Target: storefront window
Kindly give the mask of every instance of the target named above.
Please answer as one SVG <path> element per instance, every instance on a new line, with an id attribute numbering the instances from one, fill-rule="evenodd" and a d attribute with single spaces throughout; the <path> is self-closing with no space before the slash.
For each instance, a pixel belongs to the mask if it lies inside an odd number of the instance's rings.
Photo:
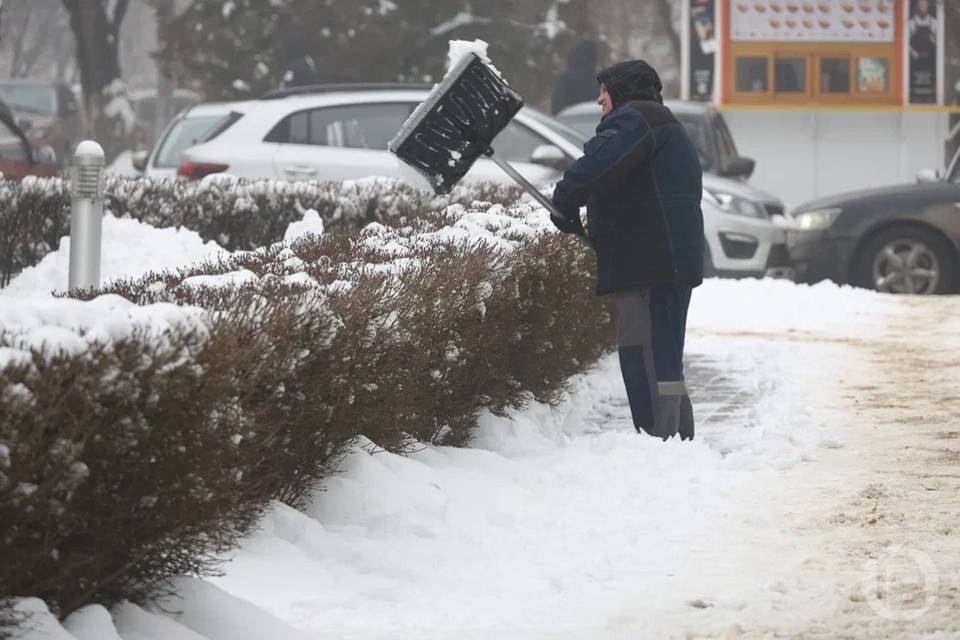
<path id="1" fill-rule="evenodd" d="M 768 80 L 768 59 L 765 57 L 738 57 L 736 63 L 736 87 L 738 92 L 767 93 L 769 89 Z"/>
<path id="2" fill-rule="evenodd" d="M 850 93 L 851 88 L 850 77 L 850 62 L 848 58 L 830 57 L 825 57 L 820 59 L 820 89 L 822 94 L 835 93 L 846 94 Z"/>
<path id="3" fill-rule="evenodd" d="M 775 64 L 775 91 L 778 93 L 805 93 L 807 89 L 806 82 L 806 58 L 800 57 L 777 57 Z"/>
<path id="4" fill-rule="evenodd" d="M 888 90 L 888 79 L 889 63 L 887 58 L 881 57 L 861 57 L 858 61 L 858 91 L 862 93 L 886 93 Z"/>

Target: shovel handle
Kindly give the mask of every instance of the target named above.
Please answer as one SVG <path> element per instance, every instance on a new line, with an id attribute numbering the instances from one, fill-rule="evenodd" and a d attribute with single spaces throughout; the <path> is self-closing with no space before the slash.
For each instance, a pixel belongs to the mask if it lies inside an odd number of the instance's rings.
<path id="1" fill-rule="evenodd" d="M 545 196 L 532 184 L 524 177 L 508 162 L 495 155 L 491 150 L 489 153 L 485 154 L 515 181 L 539 203 L 549 211 L 551 216 L 561 220 L 567 220 L 567 218 L 558 211 L 551 200 Z"/>

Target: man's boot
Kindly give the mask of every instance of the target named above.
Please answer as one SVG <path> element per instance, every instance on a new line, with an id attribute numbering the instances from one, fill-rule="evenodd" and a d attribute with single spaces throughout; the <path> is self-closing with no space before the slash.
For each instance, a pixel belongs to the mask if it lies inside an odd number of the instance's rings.
<path id="1" fill-rule="evenodd" d="M 681 401 L 678 427 L 681 440 L 693 440 L 695 432 L 695 425 L 691 399 L 686 392 L 682 397 Z"/>
<path id="2" fill-rule="evenodd" d="M 678 433 L 682 409 L 682 399 L 686 394 L 686 388 L 683 381 L 675 381 L 671 382 L 661 382 L 657 383 L 658 394 L 656 406 L 656 413 L 655 426 L 649 433 L 665 440 L 669 439 Z"/>

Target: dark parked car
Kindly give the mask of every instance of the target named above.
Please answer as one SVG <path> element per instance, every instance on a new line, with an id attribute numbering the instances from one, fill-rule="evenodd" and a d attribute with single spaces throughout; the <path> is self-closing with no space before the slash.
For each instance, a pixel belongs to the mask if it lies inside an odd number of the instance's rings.
<path id="1" fill-rule="evenodd" d="M 29 175 L 42 176 L 52 176 L 57 174 L 56 155 L 50 146 L 36 147 L 31 144 L 24 133 L 17 125 L 14 115 L 7 106 L 0 101 L 0 174 L 7 179 L 21 179 Z"/>
<path id="2" fill-rule="evenodd" d="M 83 124 L 80 106 L 72 90 L 63 83 L 22 80 L 5 80 L 0 83 L 0 98 L 14 113 L 17 124 L 27 135 L 33 145 L 38 147 L 51 146 L 64 164 L 70 158 L 74 149 L 82 138 Z"/>
<path id="3" fill-rule="evenodd" d="M 960 151 L 943 175 L 929 169 L 920 173 L 917 184 L 845 194 L 819 200 L 797 207 L 792 213 L 797 230 L 788 232 L 788 245 L 800 280 L 811 283 L 826 279 L 890 293 L 935 294 L 960 292 Z"/>

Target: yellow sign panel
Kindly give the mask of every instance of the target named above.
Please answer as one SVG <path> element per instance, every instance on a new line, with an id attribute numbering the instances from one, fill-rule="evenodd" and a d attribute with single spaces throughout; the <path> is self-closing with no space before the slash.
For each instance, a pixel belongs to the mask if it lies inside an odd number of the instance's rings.
<path id="1" fill-rule="evenodd" d="M 895 42 L 895 0 L 731 0 L 730 40 L 736 42 L 774 41 L 779 42 L 834 42 L 891 43 Z"/>

